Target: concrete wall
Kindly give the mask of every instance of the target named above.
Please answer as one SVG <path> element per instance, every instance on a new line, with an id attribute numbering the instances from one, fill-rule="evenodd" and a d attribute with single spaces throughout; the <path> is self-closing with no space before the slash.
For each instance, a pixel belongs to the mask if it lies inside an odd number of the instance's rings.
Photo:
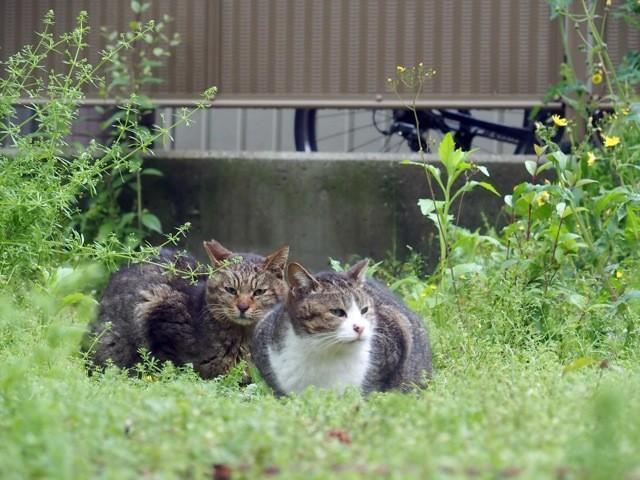
<path id="1" fill-rule="evenodd" d="M 407 155 L 208 152 L 164 152 L 147 163 L 166 173 L 163 178 L 149 177 L 144 188 L 146 206 L 160 217 L 166 231 L 188 220 L 193 225 L 185 246 L 202 258 L 201 243 L 203 239 L 215 238 L 234 251 L 254 251 L 265 254 L 284 244 L 291 245 L 291 260 L 299 261 L 313 269 L 325 268 L 329 257 L 346 260 L 353 256 L 368 257 L 378 260 L 390 255 L 401 257 L 407 254 L 407 244 L 433 258 L 436 243 L 430 242 L 434 230 L 418 210 L 417 199 L 428 196 L 424 174 L 421 168 L 399 164 Z M 462 224 L 474 228 L 501 222 L 500 210 L 503 200 L 482 189 L 465 197 L 461 220 Z M 524 166 L 525 156 L 476 156 L 476 162 L 487 166 L 492 174 L 491 181 L 503 195 L 527 176 Z"/>

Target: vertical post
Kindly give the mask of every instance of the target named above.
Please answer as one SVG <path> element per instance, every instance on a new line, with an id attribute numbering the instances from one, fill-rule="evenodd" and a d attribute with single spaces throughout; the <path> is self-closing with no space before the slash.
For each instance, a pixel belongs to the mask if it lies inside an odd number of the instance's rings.
<path id="1" fill-rule="evenodd" d="M 202 109 L 201 112 L 201 121 L 200 126 L 201 126 L 200 150 L 209 150 L 210 125 L 210 113 L 209 109 Z"/>
<path id="2" fill-rule="evenodd" d="M 244 151 L 246 148 L 247 112 L 247 108 L 238 109 L 237 125 L 236 132 L 237 138 L 236 149 L 239 151 Z"/>
<path id="3" fill-rule="evenodd" d="M 281 143 L 282 123 L 282 110 L 278 108 L 273 110 L 273 119 L 272 142 L 272 149 L 275 151 L 280 151 L 282 147 Z"/>

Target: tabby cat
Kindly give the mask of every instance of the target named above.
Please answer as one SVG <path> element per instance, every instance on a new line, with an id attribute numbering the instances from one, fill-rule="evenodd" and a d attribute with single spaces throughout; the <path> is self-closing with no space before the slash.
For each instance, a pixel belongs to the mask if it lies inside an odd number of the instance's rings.
<path id="1" fill-rule="evenodd" d="M 287 276 L 290 289 L 287 302 L 271 312 L 256 328 L 251 344 L 252 358 L 265 380 L 277 394 L 288 394 L 301 391 L 310 386 L 340 390 L 353 385 L 365 393 L 399 388 L 405 390 L 414 385 L 422 385 L 432 373 L 431 352 L 427 333 L 420 319 L 383 285 L 364 276 L 369 261 L 363 260 L 344 273 L 328 272 L 312 275 L 299 264 L 293 263 L 288 266 Z"/>
<path id="2" fill-rule="evenodd" d="M 216 271 L 209 278 L 191 255 L 163 249 L 155 262 L 137 264 L 120 269 L 112 276 L 100 302 L 98 318 L 90 327 L 89 338 L 84 345 L 91 345 L 89 351 L 93 365 L 102 368 L 109 360 L 119 367 L 130 368 L 141 361 L 140 348 L 148 350 L 152 356 L 161 361 L 170 361 L 177 365 L 191 364 L 202 378 L 209 379 L 225 373 L 248 353 L 248 343 L 255 325 L 283 301 L 288 289 L 283 276 L 289 249 L 285 246 L 267 257 L 246 253 L 234 254 L 214 240 L 204 242 L 204 247 Z M 174 263 L 177 270 L 196 271 L 197 284 L 177 275 L 169 275 L 164 264 Z"/>

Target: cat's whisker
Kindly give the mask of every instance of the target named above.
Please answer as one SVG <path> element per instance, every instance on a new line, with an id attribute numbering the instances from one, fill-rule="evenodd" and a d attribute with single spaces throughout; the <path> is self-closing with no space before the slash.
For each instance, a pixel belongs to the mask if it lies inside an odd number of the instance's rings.
<path id="1" fill-rule="evenodd" d="M 211 378 L 225 373 L 246 354 L 248 337 L 246 326 L 259 322 L 266 313 L 283 301 L 288 290 L 283 276 L 289 249 L 285 246 L 267 258 L 253 254 L 240 254 L 236 263 L 228 261 L 234 254 L 212 239 L 203 245 L 215 269 L 204 270 L 192 255 L 163 247 L 159 256 L 147 263 L 135 264 L 121 269 L 112 276 L 101 300 L 98 318 L 90 327 L 89 336 L 96 339 L 90 349 L 91 361 L 100 368 L 111 362 L 118 366 L 130 369 L 147 358 L 141 358 L 140 347 L 147 349 L 152 359 L 170 360 L 176 365 L 192 364 L 197 372 L 204 378 Z M 199 272 L 200 275 L 187 277 L 176 272 Z M 264 294 L 255 299 L 252 294 L 259 290 Z M 134 337 L 136 342 L 121 341 Z M 113 333 L 108 329 L 108 325 L 113 325 Z M 239 319 L 241 310 L 244 318 Z M 129 301 L 132 296 L 138 300 Z"/>
<path id="2" fill-rule="evenodd" d="M 340 391 L 352 385 L 365 393 L 377 390 L 387 390 L 420 383 L 431 374 L 431 355 L 428 336 L 420 318 L 408 308 L 384 286 L 365 277 L 368 260 L 362 260 L 345 272 L 324 272 L 314 276 L 298 263 L 291 263 L 286 271 L 291 293 L 286 308 L 280 313 L 266 316 L 256 327 L 251 355 L 265 381 L 279 393 L 287 394 L 302 391 L 309 386 L 334 389 Z"/>

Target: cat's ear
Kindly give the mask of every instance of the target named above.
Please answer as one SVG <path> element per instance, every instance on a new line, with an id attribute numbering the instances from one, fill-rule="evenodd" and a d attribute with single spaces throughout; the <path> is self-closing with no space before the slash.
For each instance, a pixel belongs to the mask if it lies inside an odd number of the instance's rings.
<path id="1" fill-rule="evenodd" d="M 270 255 L 266 257 L 264 264 L 264 268 L 277 274 L 282 278 L 284 275 L 284 271 L 287 263 L 289 252 L 289 246 L 284 246 L 279 249 Z"/>
<path id="2" fill-rule="evenodd" d="M 346 271 L 347 277 L 352 280 L 359 284 L 363 283 L 365 278 L 366 271 L 369 264 L 369 259 L 364 259 L 355 264 Z"/>
<path id="3" fill-rule="evenodd" d="M 289 264 L 287 270 L 287 280 L 293 294 L 301 292 L 307 292 L 311 291 L 319 285 L 318 281 L 300 264 L 294 262 Z"/>
<path id="4" fill-rule="evenodd" d="M 212 264 L 215 266 L 221 265 L 224 261 L 232 257 L 233 257 L 233 253 L 227 249 L 214 239 L 207 241 L 203 241 L 203 246 Z"/>

